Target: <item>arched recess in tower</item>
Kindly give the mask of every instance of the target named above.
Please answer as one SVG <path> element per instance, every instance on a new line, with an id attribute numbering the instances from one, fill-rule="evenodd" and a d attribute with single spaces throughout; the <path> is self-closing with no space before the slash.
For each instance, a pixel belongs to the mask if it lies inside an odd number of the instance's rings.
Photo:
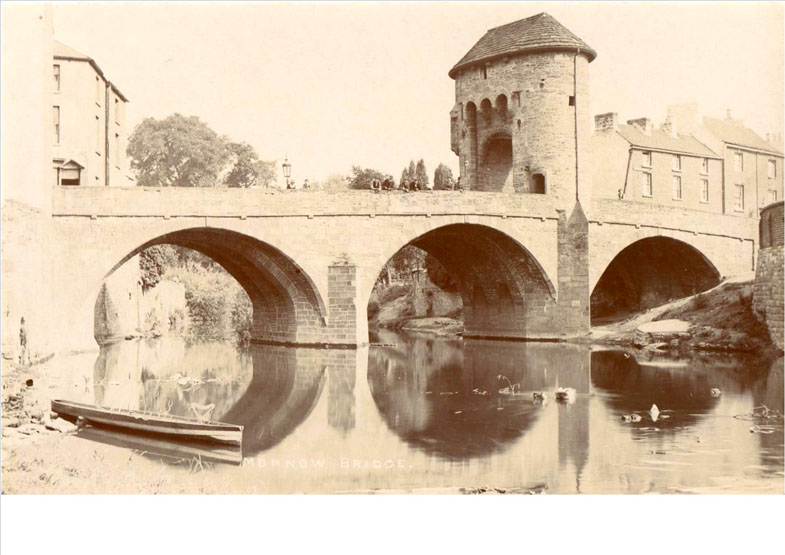
<path id="1" fill-rule="evenodd" d="M 671 300 L 693 295 L 711 288 L 719 283 L 720 275 L 712 263 L 699 250 L 684 242 L 666 237 L 651 237 L 636 241 L 617 254 L 600 277 L 591 295 L 591 317 L 593 323 L 617 320 L 635 312 L 661 305 Z"/>
<path id="2" fill-rule="evenodd" d="M 544 306 L 554 301 L 555 293 L 553 285 L 538 262 L 526 248 L 506 234 L 486 226 L 474 224 L 451 224 L 430 231 L 410 241 L 405 247 L 415 247 L 433 257 L 450 277 L 461 300 L 465 336 L 492 337 L 527 337 L 527 326 L 538 318 L 542 318 Z M 369 304 L 368 315 L 371 320 L 381 307 L 371 305 L 375 298 L 385 298 L 377 290 L 385 279 L 381 273 Z M 423 293 L 422 289 L 433 287 L 433 282 L 419 271 L 418 282 L 412 289 L 415 297 Z M 420 311 L 417 306 L 411 306 L 408 317 L 427 316 L 427 306 Z"/>
<path id="3" fill-rule="evenodd" d="M 512 139 L 510 135 L 502 132 L 494 134 L 485 142 L 482 155 L 482 171 L 481 176 L 482 190 L 494 192 L 513 192 L 513 177 L 512 166 L 513 162 Z"/>
<path id="4" fill-rule="evenodd" d="M 326 307 L 314 283 L 294 261 L 273 246 L 237 232 L 213 228 L 191 228 L 159 236 L 142 244 L 127 255 L 107 273 L 107 278 L 125 263 L 149 247 L 168 244 L 193 250 L 207 256 L 226 270 L 248 294 L 253 310 L 251 340 L 256 342 L 289 344 L 321 342 L 326 326 Z M 96 303 L 96 315 L 99 311 L 105 288 L 102 288 Z"/>

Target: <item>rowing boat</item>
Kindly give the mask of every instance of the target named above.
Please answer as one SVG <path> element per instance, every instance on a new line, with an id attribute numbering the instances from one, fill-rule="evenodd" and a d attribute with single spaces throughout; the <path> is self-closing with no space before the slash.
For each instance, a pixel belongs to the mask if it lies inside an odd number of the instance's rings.
<path id="1" fill-rule="evenodd" d="M 237 445 L 242 445 L 243 426 L 219 422 L 201 420 L 143 411 L 104 407 L 62 400 L 52 400 L 50 409 L 64 419 L 74 423 L 84 423 L 99 427 L 113 428 L 148 435 L 163 436 L 182 440 Z"/>

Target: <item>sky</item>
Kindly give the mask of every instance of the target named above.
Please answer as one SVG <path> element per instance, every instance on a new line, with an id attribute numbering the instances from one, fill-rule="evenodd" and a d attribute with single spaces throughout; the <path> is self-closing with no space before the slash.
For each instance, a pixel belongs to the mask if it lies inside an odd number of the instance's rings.
<path id="1" fill-rule="evenodd" d="M 621 120 L 650 116 L 656 124 L 664 120 L 667 104 L 696 100 L 702 115 L 724 117 L 727 109 L 760 134 L 783 130 L 784 5 L 769 3 L 599 3 L 481 2 L 233 3 L 109 2 L 105 3 L 54 3 L 54 38 L 94 58 L 108 77 L 130 100 L 127 111 L 129 130 L 146 117 L 163 118 L 175 112 L 197 116 L 218 132 L 252 145 L 263 160 L 290 160 L 295 181 L 323 179 L 332 174 L 348 174 L 353 165 L 374 168 L 397 177 L 410 160 L 424 159 L 430 175 L 440 162 L 457 171 L 457 157 L 450 150 L 449 112 L 455 102 L 454 83 L 446 73 L 488 29 L 546 11 L 599 52 L 590 66 L 591 113 L 618 112 Z"/>

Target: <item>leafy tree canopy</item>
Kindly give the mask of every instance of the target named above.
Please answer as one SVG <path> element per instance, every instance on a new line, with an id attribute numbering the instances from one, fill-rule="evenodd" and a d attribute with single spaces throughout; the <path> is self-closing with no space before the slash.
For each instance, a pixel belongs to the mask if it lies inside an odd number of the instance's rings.
<path id="1" fill-rule="evenodd" d="M 220 186 L 237 187 L 268 186 L 275 181 L 275 163 L 261 161 L 251 146 L 245 143 L 234 143 L 224 136 L 220 136 L 196 116 L 185 117 L 178 113 L 161 120 L 147 118 L 135 128 L 129 140 L 127 153 L 131 160 L 131 167 L 137 175 L 137 185 L 151 187 L 215 187 Z"/>
<path id="2" fill-rule="evenodd" d="M 375 179 L 381 182 L 385 179 L 386 175 L 374 169 L 364 169 L 359 166 L 352 166 L 352 176 L 349 187 L 353 189 L 370 189 L 373 180 Z"/>
<path id="3" fill-rule="evenodd" d="M 445 165 L 440 163 L 436 169 L 434 175 L 434 190 L 441 190 L 450 188 L 450 183 L 453 179 L 453 175 L 451 169 Z"/>

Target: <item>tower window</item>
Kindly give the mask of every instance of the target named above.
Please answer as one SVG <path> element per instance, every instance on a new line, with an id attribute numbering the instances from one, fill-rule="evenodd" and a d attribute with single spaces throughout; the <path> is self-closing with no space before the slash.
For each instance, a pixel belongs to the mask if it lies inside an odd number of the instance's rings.
<path id="1" fill-rule="evenodd" d="M 60 91 L 60 80 L 61 76 L 60 71 L 60 65 L 56 64 L 54 66 L 53 64 L 54 82 L 54 90 L 56 91 Z"/>
<path id="2" fill-rule="evenodd" d="M 709 181 L 706 179 L 701 179 L 701 202 L 705 203 L 709 203 Z"/>
<path id="3" fill-rule="evenodd" d="M 571 106 L 575 106 L 575 96 L 571 95 L 569 96 L 568 105 Z"/>
<path id="4" fill-rule="evenodd" d="M 545 194 L 545 176 L 540 173 L 536 173 L 532 175 L 532 184 L 531 193 L 538 194 Z"/>
<path id="5" fill-rule="evenodd" d="M 709 162 L 708 158 L 703 158 L 702 161 L 701 171 L 704 175 L 709 173 Z"/>
<path id="6" fill-rule="evenodd" d="M 768 177 L 771 178 L 776 178 L 776 161 L 774 160 L 768 160 Z"/>

